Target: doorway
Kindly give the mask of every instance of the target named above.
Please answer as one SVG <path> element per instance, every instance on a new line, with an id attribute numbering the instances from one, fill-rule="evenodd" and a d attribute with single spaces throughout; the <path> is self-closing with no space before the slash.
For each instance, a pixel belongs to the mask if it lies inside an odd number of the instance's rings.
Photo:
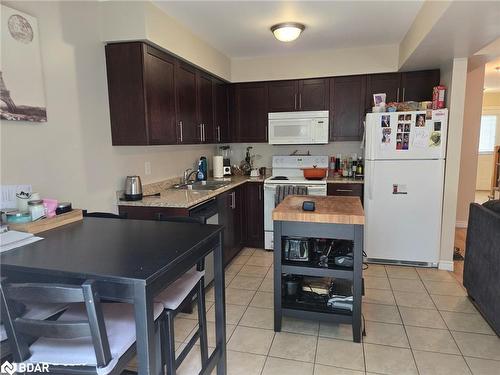
<path id="1" fill-rule="evenodd" d="M 484 90 L 479 142 L 476 184 L 475 202 L 481 204 L 490 199 L 498 198 L 498 191 L 494 188 L 499 186 L 498 175 L 497 155 L 500 142 L 500 58 L 486 64 L 485 71 Z"/>

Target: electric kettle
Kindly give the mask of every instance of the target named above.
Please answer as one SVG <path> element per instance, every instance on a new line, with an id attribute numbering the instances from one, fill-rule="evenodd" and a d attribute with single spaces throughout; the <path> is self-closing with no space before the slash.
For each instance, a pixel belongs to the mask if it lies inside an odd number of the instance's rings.
<path id="1" fill-rule="evenodd" d="M 125 186 L 125 190 L 124 194 L 125 200 L 132 201 L 141 200 L 143 197 L 141 180 L 139 176 L 128 176 L 126 177 Z"/>

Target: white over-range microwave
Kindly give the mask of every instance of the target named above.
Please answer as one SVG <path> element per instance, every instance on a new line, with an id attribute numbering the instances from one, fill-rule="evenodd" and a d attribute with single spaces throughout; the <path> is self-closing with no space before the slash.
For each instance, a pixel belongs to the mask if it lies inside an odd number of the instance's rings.
<path id="1" fill-rule="evenodd" d="M 329 111 L 298 111 L 296 112 L 277 112 L 268 114 L 268 136 L 269 144 L 283 145 L 290 144 L 328 144 L 328 135 Z"/>

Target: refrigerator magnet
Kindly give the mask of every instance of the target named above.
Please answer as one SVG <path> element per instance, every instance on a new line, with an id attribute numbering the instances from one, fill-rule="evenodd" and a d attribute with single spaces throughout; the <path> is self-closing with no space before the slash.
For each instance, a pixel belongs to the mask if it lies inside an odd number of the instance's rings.
<path id="1" fill-rule="evenodd" d="M 418 128 L 425 127 L 425 115 L 423 114 L 418 114 L 416 115 L 415 126 Z"/>
<path id="2" fill-rule="evenodd" d="M 410 114 L 406 114 L 405 117 L 405 121 L 411 121 L 411 119 L 412 115 Z"/>
<path id="3" fill-rule="evenodd" d="M 400 114 L 399 116 L 398 114 L 398 121 L 404 121 L 404 116 L 405 118 L 404 114 Z"/>
<path id="4" fill-rule="evenodd" d="M 381 149 L 386 149 L 390 147 L 391 143 L 391 137 L 392 129 L 390 128 L 383 128 L 382 131 L 381 145 Z"/>
<path id="5" fill-rule="evenodd" d="M 432 120 L 432 112 L 434 111 L 430 110 L 426 110 L 426 112 L 425 119 L 428 120 Z"/>
<path id="6" fill-rule="evenodd" d="M 437 147 L 440 146 L 441 140 L 441 132 L 439 131 L 433 131 L 430 135 L 429 139 L 430 141 L 429 145 L 433 147 Z"/>
<path id="7" fill-rule="evenodd" d="M 389 128 L 390 126 L 390 115 L 382 115 L 381 118 L 381 127 L 384 128 Z"/>
<path id="8" fill-rule="evenodd" d="M 413 141 L 413 147 L 422 148 L 427 148 L 428 146 L 429 132 L 427 128 L 420 128 L 415 131 Z"/>

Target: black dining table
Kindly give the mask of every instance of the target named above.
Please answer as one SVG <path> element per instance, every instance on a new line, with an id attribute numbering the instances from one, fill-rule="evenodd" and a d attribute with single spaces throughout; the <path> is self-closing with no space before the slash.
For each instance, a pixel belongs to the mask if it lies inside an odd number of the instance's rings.
<path id="1" fill-rule="evenodd" d="M 226 374 L 225 309 L 222 226 L 155 221 L 85 218 L 81 221 L 38 234 L 43 240 L 4 252 L 0 256 L 2 277 L 7 277 L 10 282 L 43 282 L 80 284 L 89 279 L 95 280 L 98 291 L 102 299 L 133 304 L 135 313 L 138 363 L 138 371 L 140 375 L 162 374 L 163 370 L 157 357 L 153 308 L 153 300 L 156 295 L 210 253 L 214 251 L 214 279 L 216 334 L 216 346 L 203 373 L 209 375 L 216 366 L 218 375 Z"/>

